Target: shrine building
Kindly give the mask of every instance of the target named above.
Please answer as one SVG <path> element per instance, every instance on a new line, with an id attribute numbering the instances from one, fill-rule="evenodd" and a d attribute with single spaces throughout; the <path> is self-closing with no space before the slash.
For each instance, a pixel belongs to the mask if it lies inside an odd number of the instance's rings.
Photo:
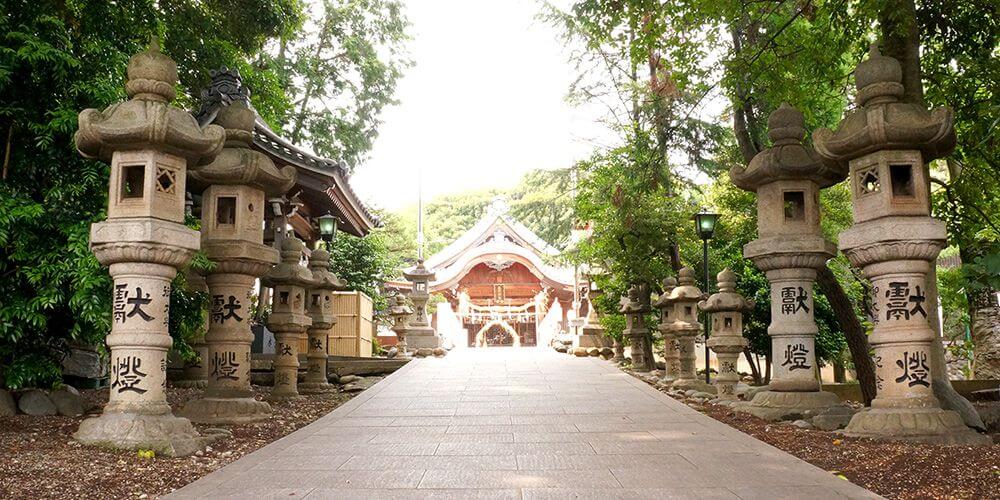
<path id="1" fill-rule="evenodd" d="M 578 299 L 574 301 L 574 290 L 577 286 L 573 268 L 561 267 L 554 262 L 561 252 L 511 216 L 507 202 L 503 197 L 496 197 L 488 208 L 486 215 L 464 234 L 439 252 L 424 260 L 424 266 L 435 273 L 435 279 L 429 283 L 429 292 L 443 297 L 446 301 L 437 304 L 433 320 L 438 334 L 458 347 L 530 346 L 545 345 L 558 333 L 571 331 L 574 318 L 578 316 Z M 394 282 L 387 286 L 406 291 L 410 285 L 405 282 Z"/>

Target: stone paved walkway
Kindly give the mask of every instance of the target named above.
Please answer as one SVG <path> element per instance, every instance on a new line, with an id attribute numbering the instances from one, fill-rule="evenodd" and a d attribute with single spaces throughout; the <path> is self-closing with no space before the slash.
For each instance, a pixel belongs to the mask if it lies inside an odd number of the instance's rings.
<path id="1" fill-rule="evenodd" d="M 444 359 L 415 360 L 338 409 L 310 425 L 174 493 L 168 498 L 489 498 L 560 499 L 567 498 L 653 498 L 776 499 L 877 498 L 874 494 L 701 414 L 617 370 L 611 363 L 594 358 L 575 358 L 546 349 L 455 350 Z"/>

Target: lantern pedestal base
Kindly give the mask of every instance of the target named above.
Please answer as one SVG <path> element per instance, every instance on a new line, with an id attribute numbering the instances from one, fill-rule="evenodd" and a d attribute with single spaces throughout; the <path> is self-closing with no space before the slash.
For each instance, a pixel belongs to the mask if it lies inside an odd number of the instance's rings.
<path id="1" fill-rule="evenodd" d="M 842 405 L 838 395 L 828 392 L 817 391 L 807 392 L 793 392 L 763 391 L 756 394 L 750 403 L 742 405 L 736 409 L 769 421 L 776 421 L 802 417 L 803 412 L 810 410 L 815 411 Z"/>
<path id="2" fill-rule="evenodd" d="M 194 422 L 206 424 L 242 424 L 262 421 L 270 418 L 272 412 L 269 404 L 263 401 L 258 401 L 251 397 L 233 398 L 218 398 L 206 397 L 188 402 L 179 413 L 186 418 Z"/>
<path id="3" fill-rule="evenodd" d="M 412 352 L 422 348 L 428 348 L 433 349 L 441 347 L 441 340 L 433 328 L 427 327 L 411 327 L 406 334 L 406 338 L 407 348 Z"/>
<path id="4" fill-rule="evenodd" d="M 196 380 L 198 379 L 186 379 L 184 380 L 179 380 L 171 381 L 170 384 L 173 387 L 180 388 L 184 388 L 205 389 L 207 386 L 207 379 Z"/>
<path id="5" fill-rule="evenodd" d="M 985 445 L 992 444 L 991 437 L 976 432 L 965 425 L 960 415 L 956 412 L 934 408 L 912 409 L 873 409 L 857 413 L 842 432 L 846 436 L 915 443 L 958 445 Z"/>
<path id="6" fill-rule="evenodd" d="M 82 422 L 79 429 L 74 435 L 74 439 L 83 444 L 127 450 L 151 450 L 159 455 L 175 457 L 193 454 L 220 437 L 220 435 L 200 435 L 188 419 L 177 417 L 171 414 L 154 415 L 127 413 L 106 413 L 96 417 L 87 419 Z"/>

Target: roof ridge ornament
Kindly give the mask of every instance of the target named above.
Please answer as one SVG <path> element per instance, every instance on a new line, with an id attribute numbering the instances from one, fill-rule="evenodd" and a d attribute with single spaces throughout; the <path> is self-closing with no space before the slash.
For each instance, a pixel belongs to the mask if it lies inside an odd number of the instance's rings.
<path id="1" fill-rule="evenodd" d="M 504 195 L 497 195 L 492 200 L 487 210 L 488 215 L 492 217 L 502 217 L 507 215 L 510 208 L 508 198 Z"/>

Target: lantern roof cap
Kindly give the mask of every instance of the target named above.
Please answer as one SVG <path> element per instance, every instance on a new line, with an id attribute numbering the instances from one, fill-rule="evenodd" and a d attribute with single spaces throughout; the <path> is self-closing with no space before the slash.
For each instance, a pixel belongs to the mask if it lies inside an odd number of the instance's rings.
<path id="1" fill-rule="evenodd" d="M 280 249 L 281 261 L 270 270 L 261 280 L 263 285 L 268 287 L 285 286 L 294 286 L 311 287 L 315 284 L 312 274 L 309 269 L 299 263 L 305 248 L 305 243 L 293 236 L 288 236 L 282 240 Z"/>
<path id="2" fill-rule="evenodd" d="M 899 61 L 891 57 L 882 55 L 874 43 L 870 49 L 868 58 L 857 65 L 855 76 L 858 108 L 846 114 L 834 130 L 820 129 L 813 132 L 813 139 L 817 152 L 824 158 L 835 162 L 846 172 L 850 160 L 881 150 L 920 150 L 925 162 L 944 156 L 954 148 L 956 141 L 953 110 L 945 106 L 928 111 L 922 104 L 901 101 L 905 90 L 902 84 L 902 71 Z"/>
<path id="3" fill-rule="evenodd" d="M 699 308 L 707 312 L 746 311 L 751 310 L 755 305 L 754 301 L 746 299 L 739 293 L 735 289 L 737 279 L 737 275 L 731 270 L 727 268 L 720 272 L 717 276 L 719 291 L 713 294 L 703 301 L 699 303 Z"/>
<path id="4" fill-rule="evenodd" d="M 658 297 L 656 301 L 653 303 L 653 307 L 660 309 L 670 306 L 674 302 L 670 298 L 671 291 L 676 287 L 678 283 L 676 278 L 672 277 L 667 277 L 662 280 L 663 292 Z"/>
<path id="5" fill-rule="evenodd" d="M 695 284 L 695 271 L 690 267 L 685 266 L 678 271 L 678 280 L 679 284 L 670 292 L 668 300 L 675 302 L 679 301 L 692 302 L 704 299 L 705 295 Z"/>
<path id="6" fill-rule="evenodd" d="M 79 126 L 74 138 L 78 150 L 83 156 L 109 162 L 115 151 L 154 150 L 185 158 L 190 165 L 211 161 L 222 149 L 224 138 L 223 128 L 216 126 L 200 127 L 197 121 L 186 111 L 171 105 L 174 98 L 177 81 L 177 66 L 171 59 L 160 51 L 158 44 L 154 37 L 148 49 L 131 57 L 127 69 L 126 92 L 131 99 L 110 105 L 102 111 L 87 109 L 81 112 L 78 118 Z"/>
<path id="7" fill-rule="evenodd" d="M 320 290 L 342 290 L 346 289 L 346 283 L 329 270 L 329 266 L 330 254 L 324 249 L 320 248 L 312 251 L 310 258 L 308 267 L 312 274 L 314 282 L 313 288 Z"/>
<path id="8" fill-rule="evenodd" d="M 435 272 L 425 267 L 423 259 L 418 259 L 417 265 L 412 269 L 403 272 L 405 278 L 411 282 L 422 281 L 429 281 L 435 279 Z"/>
<path id="9" fill-rule="evenodd" d="M 783 180 L 812 180 L 821 188 L 830 186 L 843 180 L 847 173 L 839 169 L 834 162 L 826 163 L 812 147 L 802 143 L 806 132 L 804 117 L 800 111 L 784 102 L 768 118 L 768 134 L 773 143 L 772 147 L 759 152 L 750 162 L 748 166 L 736 165 L 729 171 L 732 182 L 743 190 L 757 191 L 761 186 Z"/>

